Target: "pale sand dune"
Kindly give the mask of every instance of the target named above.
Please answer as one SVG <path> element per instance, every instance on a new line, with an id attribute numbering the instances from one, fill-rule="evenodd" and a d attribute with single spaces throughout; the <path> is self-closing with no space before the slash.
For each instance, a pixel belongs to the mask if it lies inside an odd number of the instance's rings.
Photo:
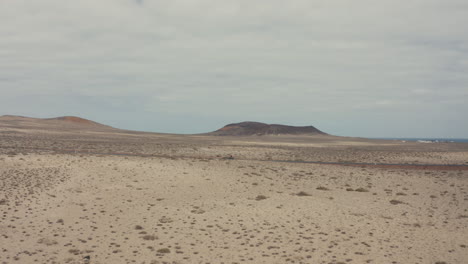
<path id="1" fill-rule="evenodd" d="M 367 141 L 360 139 L 343 139 L 344 142 L 354 141 L 355 145 L 331 143 L 338 139 L 324 138 L 321 144 L 334 144 L 334 147 L 295 146 L 302 144 L 320 144 L 320 138 L 257 137 L 248 139 L 256 145 L 239 138 L 237 144 L 230 138 L 142 134 L 96 133 L 12 133 L 1 134 L 0 142 L 0 263 L 288 263 L 466 263 L 468 255 L 468 171 L 446 166 L 441 170 L 388 168 L 273 162 L 268 159 L 414 163 L 463 164 L 467 161 L 468 147 L 463 144 L 410 144 Z M 115 156 L 114 153 L 126 153 L 137 156 Z"/>

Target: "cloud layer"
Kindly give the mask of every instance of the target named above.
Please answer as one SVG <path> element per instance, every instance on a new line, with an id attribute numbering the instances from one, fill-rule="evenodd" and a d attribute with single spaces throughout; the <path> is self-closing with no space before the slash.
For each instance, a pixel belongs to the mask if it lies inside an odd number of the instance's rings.
<path id="1" fill-rule="evenodd" d="M 123 128 L 167 132 L 192 133 L 209 131 L 231 122 L 250 120 L 298 125 L 313 125 L 332 134 L 362 136 L 468 137 L 468 70 L 468 3 L 463 0 L 396 0 L 372 1 L 368 0 L 294 1 L 261 0 L 257 1 L 188 1 L 119 0 L 83 1 L 44 0 L 40 1 L 0 1 L 0 114 L 18 114 L 38 116 L 78 115 Z"/>

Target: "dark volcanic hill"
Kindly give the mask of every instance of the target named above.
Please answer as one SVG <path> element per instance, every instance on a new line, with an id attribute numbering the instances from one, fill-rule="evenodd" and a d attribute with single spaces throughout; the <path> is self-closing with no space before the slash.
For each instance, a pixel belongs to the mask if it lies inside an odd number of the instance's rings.
<path id="1" fill-rule="evenodd" d="M 241 136 L 264 135 L 316 135 L 320 134 L 325 135 L 327 134 L 312 126 L 304 126 L 300 127 L 296 126 L 291 126 L 275 124 L 268 124 L 257 122 L 242 122 L 240 123 L 229 124 L 222 128 L 216 131 L 209 133 L 210 135 L 223 136 Z"/>

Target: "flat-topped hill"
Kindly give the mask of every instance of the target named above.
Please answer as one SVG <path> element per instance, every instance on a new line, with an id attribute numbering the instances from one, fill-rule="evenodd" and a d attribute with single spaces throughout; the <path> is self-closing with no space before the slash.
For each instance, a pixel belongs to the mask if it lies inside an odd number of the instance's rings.
<path id="1" fill-rule="evenodd" d="M 325 133 L 312 126 L 292 126 L 276 124 L 268 124 L 257 122 L 243 122 L 237 123 L 229 124 L 220 129 L 213 132 L 209 133 L 210 135 L 223 136 L 241 136 L 264 135 L 317 135 L 321 134 L 326 135 Z"/>

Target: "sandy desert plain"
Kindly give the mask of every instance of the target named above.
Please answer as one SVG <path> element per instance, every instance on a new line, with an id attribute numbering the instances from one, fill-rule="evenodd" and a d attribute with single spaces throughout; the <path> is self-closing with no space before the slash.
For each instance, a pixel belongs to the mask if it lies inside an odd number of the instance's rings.
<path id="1" fill-rule="evenodd" d="M 7 116 L 0 118 L 0 263 L 136 263 L 140 264 L 175 263 L 385 263 L 438 264 L 468 263 L 468 143 L 443 143 L 431 144 L 326 136 L 257 136 L 243 137 L 159 134 L 127 131 L 63 120 L 39 120 Z M 341 163 L 335 164 L 306 163 L 308 161 Z M 420 166 L 424 164 L 437 164 L 441 166 Z"/>

